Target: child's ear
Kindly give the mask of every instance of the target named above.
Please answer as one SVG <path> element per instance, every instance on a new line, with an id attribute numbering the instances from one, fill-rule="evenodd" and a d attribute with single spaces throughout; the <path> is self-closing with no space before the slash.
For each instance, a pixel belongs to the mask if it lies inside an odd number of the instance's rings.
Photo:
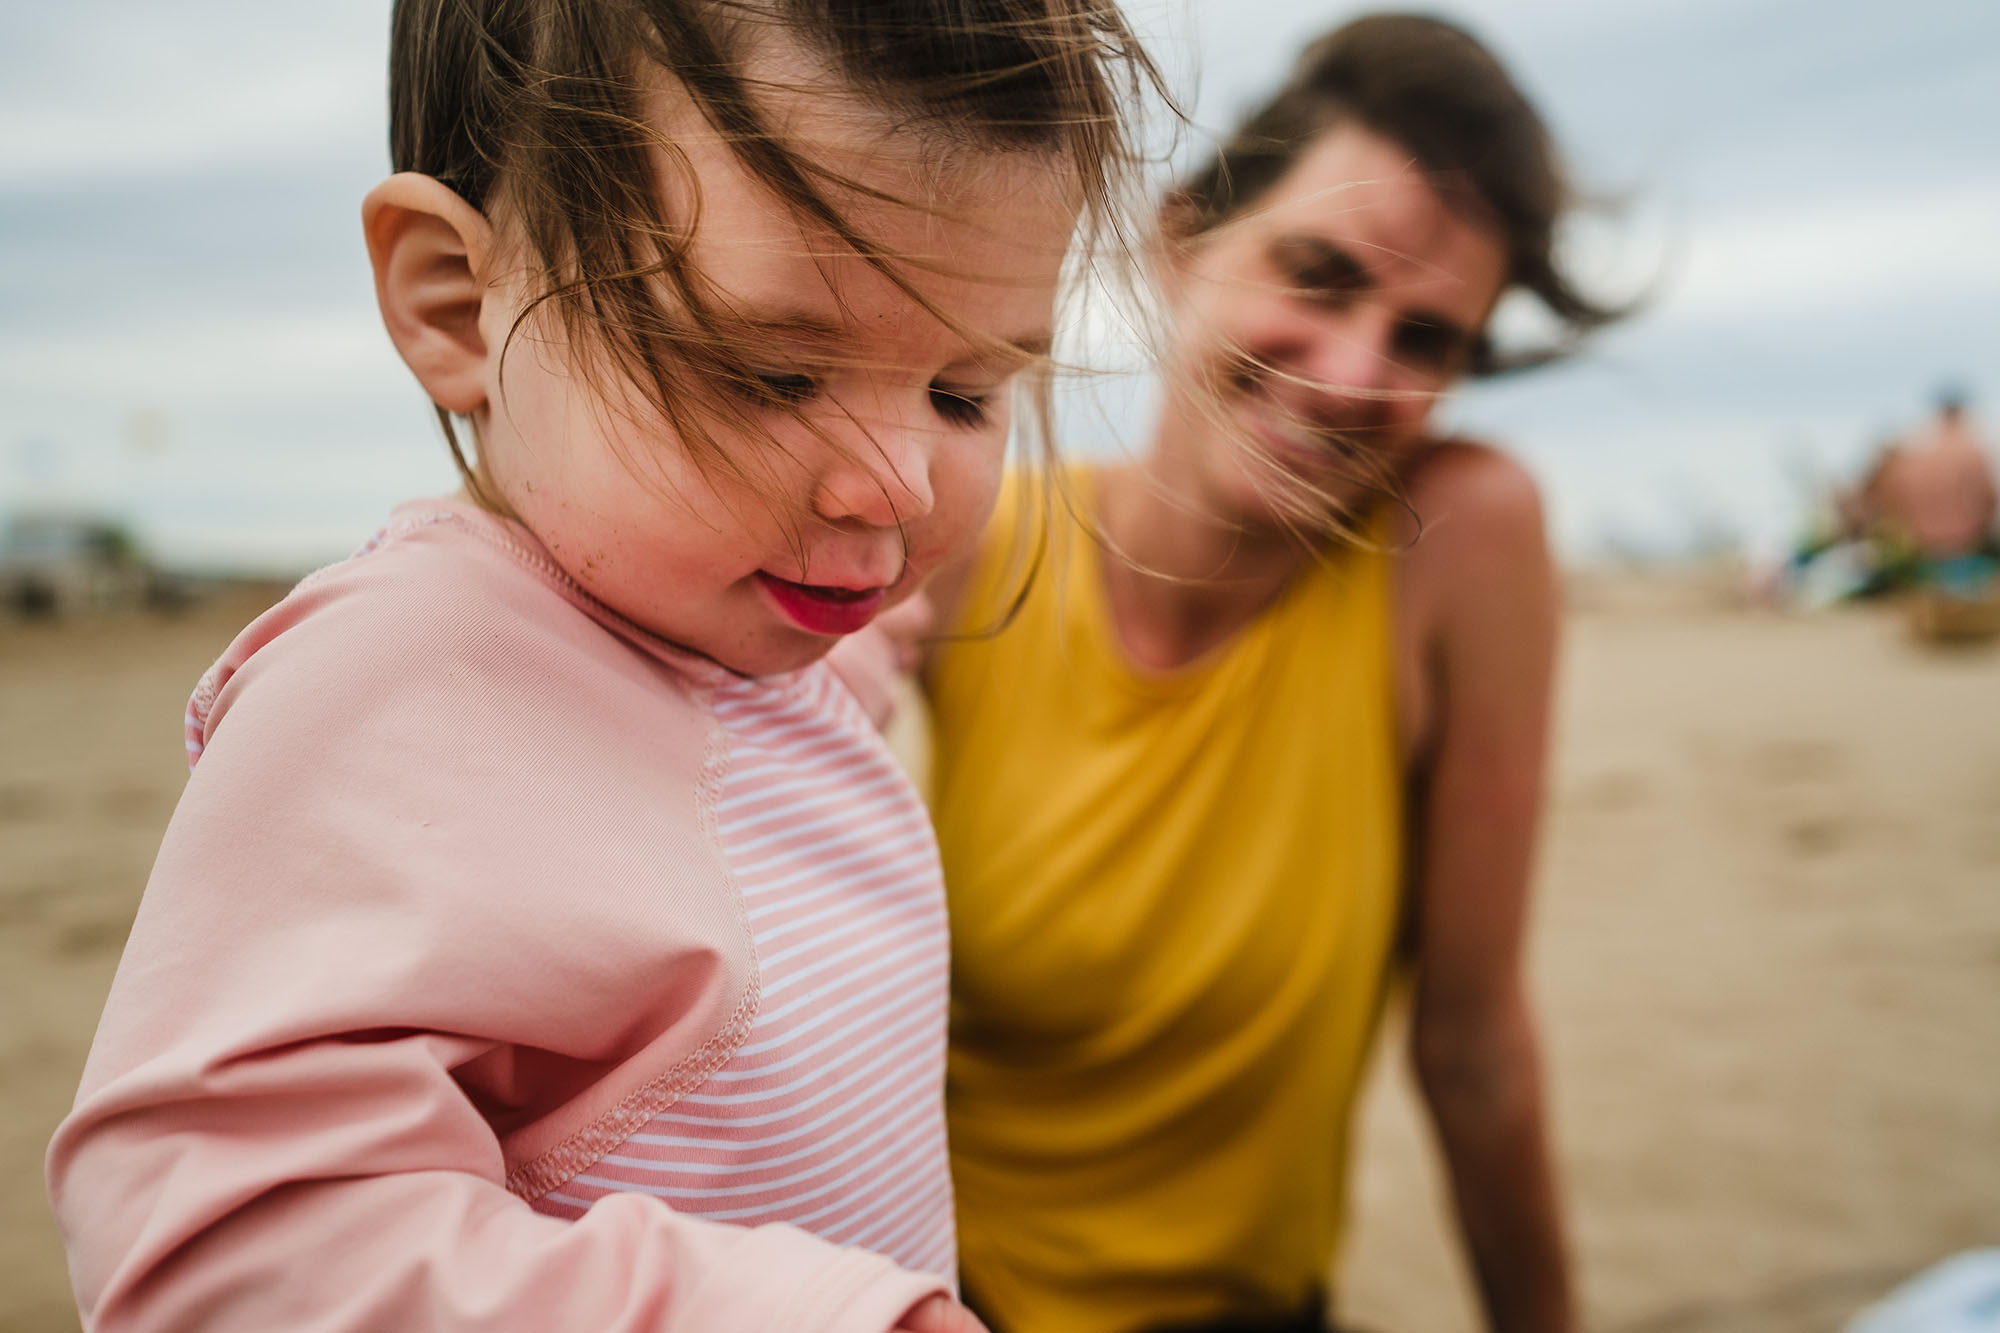
<path id="1" fill-rule="evenodd" d="M 454 414 L 470 415 L 486 404 L 485 375 L 488 348 L 479 322 L 487 285 L 493 231 L 485 217 L 447 186 L 430 176 L 401 172 L 380 183 L 364 198 L 362 217 L 380 311 L 392 341 L 433 402 Z"/>

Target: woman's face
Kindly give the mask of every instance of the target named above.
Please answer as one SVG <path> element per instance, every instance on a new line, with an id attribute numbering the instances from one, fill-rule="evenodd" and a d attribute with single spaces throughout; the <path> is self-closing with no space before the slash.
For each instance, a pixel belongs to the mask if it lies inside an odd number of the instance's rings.
<path id="1" fill-rule="evenodd" d="M 1237 217 L 1186 244 L 1168 279 L 1174 327 L 1168 410 L 1160 437 L 1160 459 L 1217 517 L 1255 527 L 1299 511 L 1284 500 L 1310 487 L 1350 512 L 1370 476 L 1384 477 L 1424 438 L 1433 403 L 1463 372 L 1505 282 L 1507 256 L 1499 233 L 1449 206 L 1400 146 L 1349 121 L 1324 132 L 1268 191 Z"/>

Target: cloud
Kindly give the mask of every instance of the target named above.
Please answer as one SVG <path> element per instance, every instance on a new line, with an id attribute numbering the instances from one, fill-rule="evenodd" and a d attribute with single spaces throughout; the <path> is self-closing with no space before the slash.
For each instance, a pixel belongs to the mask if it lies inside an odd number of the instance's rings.
<path id="1" fill-rule="evenodd" d="M 0 45 L 0 185 L 24 185 L 179 172 L 223 161 L 282 152 L 305 157 L 346 140 L 383 138 L 386 7 L 342 5 L 305 7 L 212 2 L 159 6 L 116 0 L 71 0 L 60 6 L 22 6 L 34 16 L 9 20 Z"/>
<path id="2" fill-rule="evenodd" d="M 19 186 L 138 174 L 172 174 L 245 157 L 309 153 L 374 133 L 384 114 L 369 98 L 358 97 L 353 71 L 338 65 L 306 66 L 245 82 L 199 87 L 149 105 L 133 105 L 133 99 L 119 98 L 107 104 L 61 108 L 0 108 L 0 183 Z"/>
<path id="3" fill-rule="evenodd" d="M 408 384 L 408 378 L 371 307 L 359 304 L 351 308 L 267 314 L 254 319 L 178 317 L 81 330 L 54 338 L 23 327 L 0 334 L 0 380 L 15 398 L 100 398 L 109 390 L 125 400 L 156 402 L 183 408 L 208 404 L 298 404 L 350 394 L 382 392 Z"/>
<path id="4" fill-rule="evenodd" d="M 1937 182 L 1924 189 L 1821 199 L 1785 210 L 1694 225 L 1686 259 L 1667 284 L 1656 315 L 1663 321 L 1714 323 L 1766 317 L 1779 311 L 1789 319 L 1885 304 L 1906 304 L 1988 293 L 2000 307 L 2000 180 L 1973 178 Z"/>

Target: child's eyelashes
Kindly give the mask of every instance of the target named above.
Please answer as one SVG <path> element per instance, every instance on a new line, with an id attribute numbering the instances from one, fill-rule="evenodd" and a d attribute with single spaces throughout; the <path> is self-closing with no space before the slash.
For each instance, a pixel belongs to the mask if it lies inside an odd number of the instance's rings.
<path id="1" fill-rule="evenodd" d="M 818 377 L 805 373 L 749 370 L 733 381 L 733 388 L 753 402 L 768 407 L 796 407 L 810 401 L 822 392 L 822 382 Z M 952 426 L 967 429 L 977 428 L 989 423 L 993 389 L 974 390 L 954 389 L 933 383 L 927 390 L 932 410 Z"/>
<path id="2" fill-rule="evenodd" d="M 965 428 L 974 428 L 986 424 L 989 414 L 990 392 L 957 391 L 934 385 L 928 389 L 932 405 L 938 415 L 954 425 Z"/>

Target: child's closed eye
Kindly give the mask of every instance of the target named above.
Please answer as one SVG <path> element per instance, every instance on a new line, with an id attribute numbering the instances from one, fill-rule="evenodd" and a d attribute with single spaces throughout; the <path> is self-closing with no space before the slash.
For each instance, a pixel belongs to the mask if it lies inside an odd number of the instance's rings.
<path id="1" fill-rule="evenodd" d="M 956 390 L 933 384 L 929 391 L 932 406 L 939 416 L 954 425 L 965 428 L 974 428 L 984 425 L 988 419 L 992 391 Z"/>
<path id="2" fill-rule="evenodd" d="M 794 407 L 811 400 L 823 390 L 819 378 L 809 373 L 747 369 L 731 380 L 731 386 L 740 395 L 761 407 Z M 954 388 L 934 383 L 927 388 L 932 409 L 949 424 L 964 429 L 979 428 L 988 422 L 995 389 Z"/>

